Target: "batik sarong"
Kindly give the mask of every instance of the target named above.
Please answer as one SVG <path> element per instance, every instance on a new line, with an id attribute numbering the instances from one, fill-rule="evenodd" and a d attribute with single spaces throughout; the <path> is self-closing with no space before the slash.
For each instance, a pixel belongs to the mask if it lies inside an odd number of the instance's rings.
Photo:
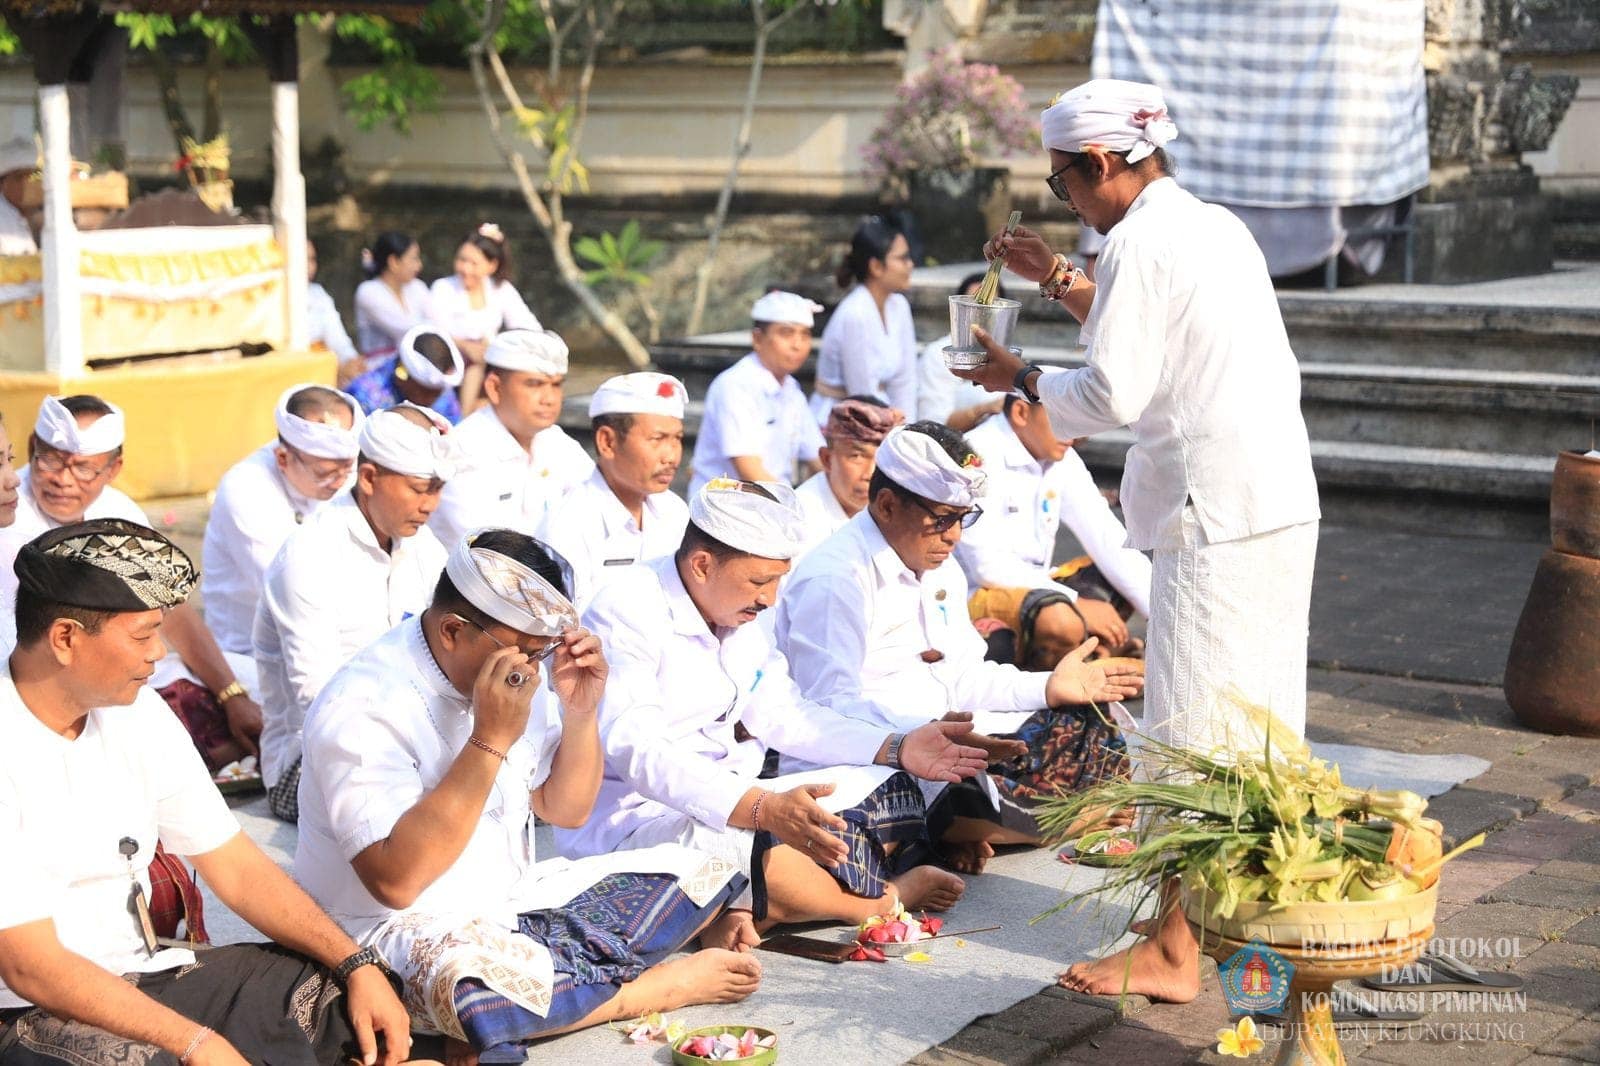
<path id="1" fill-rule="evenodd" d="M 225 1038 L 247 1061 L 276 1066 L 336 1066 L 360 1055 L 343 1006 L 341 991 L 326 969 L 304 957 L 272 944 L 240 944 L 200 951 L 193 964 L 155 973 L 125 975 L 142 993 Z M 178 1057 L 156 1046 L 119 1037 L 95 1027 L 59 1018 L 37 1007 L 17 1015 L 0 1036 L 0 1066 L 177 1066 Z"/>

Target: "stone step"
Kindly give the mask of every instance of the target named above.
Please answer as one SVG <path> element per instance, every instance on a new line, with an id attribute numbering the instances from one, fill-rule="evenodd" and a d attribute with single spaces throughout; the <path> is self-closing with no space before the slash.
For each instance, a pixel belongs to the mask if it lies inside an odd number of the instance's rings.
<path id="1" fill-rule="evenodd" d="M 1511 370 L 1570 375 L 1600 374 L 1600 263 L 1564 263 L 1551 275 L 1458 286 L 1363 285 L 1328 293 L 1317 290 L 1283 290 L 1277 295 L 1292 345 L 1302 363 L 1355 363 Z M 1038 300 L 1035 287 L 1007 272 L 1003 279 L 1013 298 L 1021 298 L 1022 313 L 1014 343 L 1068 345 L 1077 343 L 1077 325 L 1061 307 Z M 975 262 L 918 269 L 909 294 L 920 335 L 937 336 L 947 331 L 948 297 L 961 278 L 983 264 Z"/>

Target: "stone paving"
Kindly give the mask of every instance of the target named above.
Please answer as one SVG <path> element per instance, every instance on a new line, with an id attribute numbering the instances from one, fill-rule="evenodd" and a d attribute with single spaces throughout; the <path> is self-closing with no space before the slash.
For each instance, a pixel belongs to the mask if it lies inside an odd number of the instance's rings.
<path id="1" fill-rule="evenodd" d="M 1421 537 L 1325 528 L 1313 601 L 1312 661 L 1341 664 L 1341 669 L 1312 668 L 1307 731 L 1313 740 L 1378 746 L 1407 752 L 1472 754 L 1490 760 L 1492 769 L 1429 804 L 1453 842 L 1487 831 L 1487 844 L 1449 864 L 1442 879 L 1436 936 L 1466 949 L 1487 943 L 1494 958 L 1470 960 L 1481 969 L 1509 969 L 1526 978 L 1524 996 L 1467 1002 L 1444 994 L 1424 999 L 1422 1021 L 1407 1025 L 1343 1027 L 1345 1056 L 1352 1061 L 1427 1066 L 1471 1056 L 1473 1063 L 1543 1066 L 1600 1060 L 1600 740 L 1547 736 L 1518 726 L 1497 685 L 1514 627 L 1540 547 L 1512 542 Z M 915 1066 L 1061 1064 L 1132 1060 L 1142 1065 L 1227 1061 L 1215 1053 L 1215 1031 L 1229 1022 L 1213 963 L 1205 960 L 1200 998 L 1185 1006 L 1155 1005 L 1138 996 L 1123 1002 L 1050 989 L 1001 1013 L 980 1018 L 954 1038 L 914 1059 Z M 1279 1042 L 1271 1039 L 1256 1061 L 1271 1061 Z"/>

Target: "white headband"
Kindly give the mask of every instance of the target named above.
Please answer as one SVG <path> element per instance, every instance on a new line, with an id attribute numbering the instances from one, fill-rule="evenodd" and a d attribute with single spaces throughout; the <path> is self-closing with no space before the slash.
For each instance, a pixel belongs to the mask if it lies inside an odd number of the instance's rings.
<path id="1" fill-rule="evenodd" d="M 612 414 L 653 414 L 683 420 L 687 401 L 687 392 L 683 383 L 671 375 L 645 371 L 615 376 L 604 382 L 592 396 L 588 410 L 589 418 Z"/>
<path id="2" fill-rule="evenodd" d="M 887 478 L 904 489 L 931 502 L 966 508 L 973 506 L 984 493 L 986 474 L 979 468 L 981 461 L 974 456 L 971 466 L 959 466 L 934 438 L 925 433 L 902 426 L 891 430 L 880 445 L 876 458 L 876 466 Z"/>
<path id="3" fill-rule="evenodd" d="M 1114 152 L 1127 151 L 1127 161 L 1131 164 L 1143 159 L 1178 136 L 1178 129 L 1168 116 L 1161 89 L 1149 84 L 1109 79 L 1097 79 L 1078 86 L 1064 94 L 1041 114 L 1041 135 L 1044 148 L 1076 154 L 1092 144 Z"/>
<path id="4" fill-rule="evenodd" d="M 289 412 L 289 403 L 294 396 L 308 388 L 329 388 L 310 384 L 298 384 L 281 393 L 275 412 L 276 428 L 284 443 L 312 457 L 340 460 L 355 459 L 359 452 L 359 436 L 364 420 L 363 412 L 355 398 L 341 391 L 333 390 L 349 407 L 352 417 L 352 425 L 348 430 L 332 421 L 312 421 Z"/>
<path id="5" fill-rule="evenodd" d="M 540 329 L 516 329 L 500 333 L 489 342 L 485 354 L 485 361 L 488 366 L 507 370 L 537 374 L 552 377 L 561 377 L 567 375 L 569 363 L 568 347 L 562 338 L 552 331 Z"/>
<path id="6" fill-rule="evenodd" d="M 764 294 L 754 304 L 751 311 L 751 319 L 756 322 L 793 324 L 814 327 L 814 316 L 824 310 L 823 306 L 793 292 L 775 291 Z"/>
<path id="7" fill-rule="evenodd" d="M 424 388 L 442 389 L 459 385 L 463 377 L 464 369 L 463 359 L 453 340 L 441 330 L 429 325 L 420 325 L 413 328 L 406 333 L 398 346 L 399 359 L 410 377 Z M 442 371 L 431 361 L 416 350 L 414 346 L 416 340 L 427 334 L 433 334 L 445 342 L 451 357 L 452 367 L 448 373 Z"/>
<path id="8" fill-rule="evenodd" d="M 778 482 L 744 482 L 720 476 L 707 482 L 690 502 L 690 521 L 706 534 L 739 551 L 765 558 L 787 561 L 799 553 L 806 539 L 805 518 L 793 489 Z"/>
<path id="9" fill-rule="evenodd" d="M 521 563 L 497 552 L 472 546 L 482 530 L 465 535 L 447 558 L 445 570 L 451 582 L 468 602 L 494 619 L 525 635 L 554 637 L 579 624 L 579 617 L 569 599 L 542 577 Z"/>
<path id="10" fill-rule="evenodd" d="M 80 427 L 76 416 L 62 404 L 58 397 L 46 396 L 42 402 L 33 431 L 40 441 L 60 451 L 80 455 L 94 455 L 110 452 L 122 447 L 125 441 L 125 417 L 120 408 L 108 403 L 110 413 L 102 415 L 85 427 Z"/>
<path id="11" fill-rule="evenodd" d="M 456 471 L 456 450 L 448 422 L 434 412 L 410 403 L 375 412 L 366 419 L 359 434 L 360 454 L 377 465 L 408 477 L 449 480 Z M 424 428 L 400 413 L 401 409 L 409 409 L 426 415 L 432 428 Z"/>

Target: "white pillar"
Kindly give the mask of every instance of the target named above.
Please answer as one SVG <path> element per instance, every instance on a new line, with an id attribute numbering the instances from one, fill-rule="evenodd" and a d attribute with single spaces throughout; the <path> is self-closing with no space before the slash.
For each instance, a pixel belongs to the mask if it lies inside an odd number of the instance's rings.
<path id="1" fill-rule="evenodd" d="M 65 378 L 81 375 L 84 369 L 78 235 L 72 217 L 70 182 L 70 107 L 67 86 L 59 84 L 39 86 L 39 107 L 43 154 L 42 181 L 45 211 L 41 243 L 45 357 L 45 369 Z"/>
<path id="2" fill-rule="evenodd" d="M 294 82 L 273 82 L 272 87 L 273 152 L 275 181 L 272 207 L 277 238 L 285 254 L 285 291 L 288 334 L 287 343 L 290 350 L 303 350 L 309 343 L 306 303 L 307 277 L 305 253 L 306 242 L 305 183 L 300 169 L 298 84 Z"/>

